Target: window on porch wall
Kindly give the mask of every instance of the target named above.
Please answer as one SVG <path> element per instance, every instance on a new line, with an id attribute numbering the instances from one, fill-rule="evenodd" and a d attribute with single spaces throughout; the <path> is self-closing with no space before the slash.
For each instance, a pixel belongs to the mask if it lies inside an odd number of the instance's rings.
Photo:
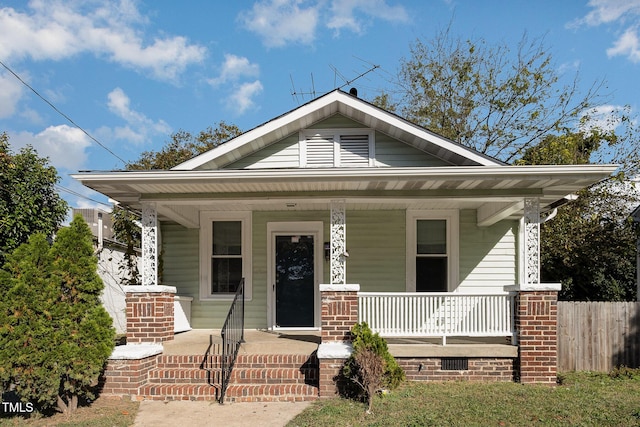
<path id="1" fill-rule="evenodd" d="M 447 227 L 446 220 L 417 220 L 416 229 L 416 292 L 446 292 L 448 289 L 448 272 Z"/>
<path id="2" fill-rule="evenodd" d="M 211 294 L 230 293 L 235 293 L 242 277 L 242 225 L 241 221 L 213 221 L 212 226 L 212 239 L 211 276 Z"/>
<path id="3" fill-rule="evenodd" d="M 251 212 L 245 211 L 215 212 L 202 211 L 200 215 L 200 300 L 227 300 L 232 299 L 242 278 L 245 278 L 245 299 L 249 302 L 252 298 L 251 263 Z"/>

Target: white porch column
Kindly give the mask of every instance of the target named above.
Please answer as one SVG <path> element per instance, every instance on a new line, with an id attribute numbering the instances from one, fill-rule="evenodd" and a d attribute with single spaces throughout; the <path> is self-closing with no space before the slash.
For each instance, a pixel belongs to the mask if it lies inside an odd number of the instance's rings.
<path id="1" fill-rule="evenodd" d="M 525 198 L 524 203 L 524 277 L 525 285 L 540 285 L 540 207 L 538 198 Z"/>
<path id="2" fill-rule="evenodd" d="M 331 200 L 331 247 L 330 268 L 331 272 L 330 277 L 330 284 L 346 284 L 346 264 L 345 260 L 346 246 L 346 204 L 344 199 Z"/>
<path id="3" fill-rule="evenodd" d="M 158 261 L 157 246 L 158 238 L 157 215 L 156 207 L 154 203 L 142 203 L 142 271 L 141 273 L 143 286 L 153 286 L 158 285 Z"/>

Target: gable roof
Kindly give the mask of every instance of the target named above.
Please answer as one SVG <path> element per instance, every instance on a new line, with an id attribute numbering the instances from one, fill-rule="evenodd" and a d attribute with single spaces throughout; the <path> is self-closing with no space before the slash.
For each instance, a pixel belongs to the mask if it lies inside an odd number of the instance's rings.
<path id="1" fill-rule="evenodd" d="M 340 90 L 335 90 L 238 136 L 213 149 L 176 166 L 171 170 L 197 170 L 206 165 L 208 169 L 219 169 L 259 150 L 289 135 L 309 127 L 318 122 L 339 113 L 374 130 L 381 132 L 452 164 L 462 166 L 499 166 L 505 163 L 429 131 L 370 103 Z"/>

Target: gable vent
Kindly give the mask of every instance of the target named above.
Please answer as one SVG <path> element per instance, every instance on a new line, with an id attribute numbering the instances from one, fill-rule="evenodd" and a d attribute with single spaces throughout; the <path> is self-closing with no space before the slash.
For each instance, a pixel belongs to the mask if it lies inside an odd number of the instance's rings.
<path id="1" fill-rule="evenodd" d="M 342 135 L 340 138 L 340 162 L 341 166 L 369 166 L 369 137 L 366 133 L 360 135 Z"/>
<path id="2" fill-rule="evenodd" d="M 334 146 L 332 137 L 311 136 L 306 141 L 306 146 L 307 166 L 312 167 L 334 167 Z"/>

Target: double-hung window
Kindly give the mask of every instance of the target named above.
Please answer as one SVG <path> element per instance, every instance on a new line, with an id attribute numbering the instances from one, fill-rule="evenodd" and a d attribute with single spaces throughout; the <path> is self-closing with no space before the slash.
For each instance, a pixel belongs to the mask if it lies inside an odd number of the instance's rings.
<path id="1" fill-rule="evenodd" d="M 347 129 L 333 130 L 323 129 L 321 130 L 308 130 L 300 133 L 300 165 L 307 168 L 320 167 L 366 167 L 375 165 L 374 140 L 374 132 L 368 129 Z"/>
<path id="2" fill-rule="evenodd" d="M 245 278 L 245 298 L 251 299 L 251 262 L 250 258 L 251 248 L 251 214 L 247 212 L 230 213 L 204 212 L 201 215 L 200 242 L 200 295 L 201 299 L 225 299 L 233 297 L 242 278 Z"/>
<path id="3" fill-rule="evenodd" d="M 408 211 L 407 216 L 407 292 L 447 292 L 452 290 L 457 286 L 458 266 L 458 211 Z"/>

